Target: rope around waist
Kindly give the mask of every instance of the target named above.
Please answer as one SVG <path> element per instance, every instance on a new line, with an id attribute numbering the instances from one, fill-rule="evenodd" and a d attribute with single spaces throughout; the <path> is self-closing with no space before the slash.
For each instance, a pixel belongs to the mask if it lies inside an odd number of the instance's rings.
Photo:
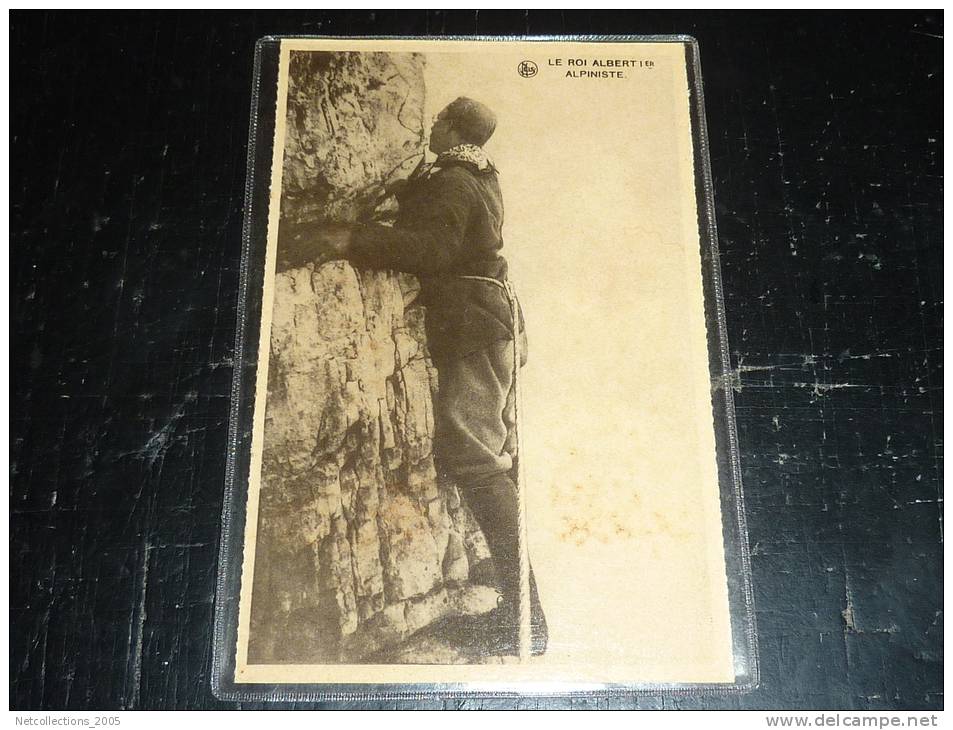
<path id="1" fill-rule="evenodd" d="M 491 284 L 501 289 L 507 297 L 511 312 L 512 332 L 513 330 L 514 340 L 518 340 L 519 327 L 520 327 L 518 315 L 518 299 L 514 288 L 508 280 L 503 282 L 491 277 L 472 275 L 455 275 L 454 278 L 466 280 L 479 281 Z"/>

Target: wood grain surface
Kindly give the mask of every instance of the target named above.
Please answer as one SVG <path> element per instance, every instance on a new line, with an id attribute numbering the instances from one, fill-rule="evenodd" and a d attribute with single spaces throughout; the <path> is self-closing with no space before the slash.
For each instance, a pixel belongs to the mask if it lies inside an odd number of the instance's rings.
<path id="1" fill-rule="evenodd" d="M 762 686 L 750 695 L 722 698 L 363 703 L 359 707 L 537 707 L 843 709 L 942 708 L 942 14 L 513 12 L 356 12 L 346 13 L 11 13 L 11 232 L 13 393 L 11 449 L 10 688 L 12 709 L 235 709 L 210 693 L 211 632 L 235 329 L 253 43 L 266 34 L 417 34 L 688 33 L 700 41 L 760 641 Z"/>

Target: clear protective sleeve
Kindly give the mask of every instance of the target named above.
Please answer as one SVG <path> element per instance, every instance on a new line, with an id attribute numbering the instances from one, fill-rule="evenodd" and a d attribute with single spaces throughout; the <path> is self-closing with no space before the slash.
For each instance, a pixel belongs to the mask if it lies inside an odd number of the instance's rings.
<path id="1" fill-rule="evenodd" d="M 378 699 L 469 698 L 470 697 L 580 696 L 593 698 L 628 695 L 713 695 L 751 691 L 758 683 L 758 653 L 738 446 L 733 404 L 724 299 L 720 275 L 704 99 L 697 41 L 688 36 L 501 37 L 440 38 L 441 39 L 264 37 L 257 46 L 252 93 L 235 367 L 230 412 L 229 449 L 223 511 L 218 584 L 213 638 L 212 690 L 220 698 L 234 701 L 378 700 Z M 494 552 L 475 536 L 472 517 L 460 503 L 462 490 L 452 491 L 445 501 L 442 491 L 428 501 L 422 517 L 409 518 L 409 525 L 433 526 L 433 541 L 441 550 L 436 583 L 421 572 L 397 563 L 399 545 L 407 545 L 408 554 L 413 553 L 416 538 L 406 525 L 393 527 L 391 515 L 399 508 L 411 510 L 413 505 L 426 504 L 402 486 L 390 497 L 382 491 L 370 507 L 349 496 L 343 475 L 351 462 L 343 455 L 337 460 L 340 472 L 331 478 L 344 496 L 334 496 L 333 499 L 343 500 L 343 508 L 330 506 L 331 522 L 325 522 L 319 507 L 303 507 L 277 487 L 279 494 L 265 494 L 269 477 L 261 477 L 263 469 L 283 469 L 272 464 L 294 464 L 298 458 L 291 446 L 283 453 L 275 444 L 278 437 L 265 434 L 262 448 L 262 430 L 276 432 L 274 424 L 284 411 L 271 410 L 265 413 L 263 389 L 268 389 L 270 398 L 277 404 L 277 396 L 271 395 L 280 376 L 292 384 L 287 365 L 281 362 L 276 329 L 263 333 L 263 326 L 278 328 L 287 324 L 278 310 L 273 311 L 273 297 L 289 295 L 303 280 L 291 270 L 292 287 L 283 289 L 275 271 L 281 271 L 281 262 L 275 259 L 276 231 L 279 218 L 283 227 L 287 218 L 306 223 L 316 190 L 331 198 L 322 214 L 327 221 L 337 215 L 340 220 L 354 220 L 354 194 L 342 193 L 339 200 L 333 198 L 335 181 L 322 170 L 322 148 L 309 149 L 303 134 L 276 151 L 276 138 L 287 135 L 286 124 L 295 124 L 295 114 L 288 112 L 288 104 L 302 103 L 297 120 L 305 128 L 310 122 L 303 81 L 293 79 L 290 90 L 281 90 L 281 75 L 288 72 L 282 54 L 287 47 L 304 48 L 311 42 L 337 44 L 341 65 L 354 60 L 354 54 L 375 53 L 374 62 L 385 70 L 364 61 L 360 73 L 383 73 L 383 81 L 373 81 L 369 87 L 408 76 L 417 56 L 425 57 L 431 68 L 443 63 L 459 49 L 472 48 L 472 54 L 482 55 L 480 43 L 507 61 L 507 73 L 513 71 L 514 94 L 535 81 L 525 76 L 538 74 L 537 90 L 547 77 L 557 83 L 557 73 L 566 80 L 558 83 L 578 83 L 580 97 L 598 93 L 597 89 L 621 88 L 623 83 L 637 83 L 639 73 L 652 73 L 634 65 L 621 67 L 623 75 L 615 88 L 611 77 L 571 77 L 568 73 L 594 70 L 591 60 L 568 66 L 568 60 L 599 58 L 599 47 L 633 49 L 677 48 L 687 82 L 687 100 L 675 94 L 672 104 L 685 106 L 690 130 L 690 169 L 686 173 L 693 182 L 695 218 L 687 223 L 698 228 L 701 293 L 703 298 L 704 339 L 707 341 L 708 383 L 710 384 L 710 411 L 706 395 L 696 397 L 695 406 L 702 403 L 701 423 L 712 422 L 713 465 L 711 472 L 718 485 L 712 485 L 712 502 L 721 512 L 708 518 L 720 523 L 719 561 L 723 555 L 725 584 L 721 585 L 717 569 L 710 594 L 724 597 L 724 633 L 730 667 L 714 680 L 704 679 L 706 672 L 688 672 L 680 677 L 678 656 L 667 664 L 662 650 L 646 650 L 646 667 L 673 665 L 676 669 L 640 671 L 637 663 L 628 665 L 613 652 L 615 646 L 638 640 L 633 637 L 664 634 L 666 622 L 679 620 L 677 607 L 671 606 L 671 619 L 667 618 L 668 610 L 650 609 L 655 600 L 646 586 L 656 579 L 663 586 L 666 572 L 665 560 L 679 561 L 678 554 L 665 551 L 665 545 L 687 544 L 696 537 L 688 527 L 679 527 L 681 519 L 695 519 L 695 501 L 688 490 L 694 487 L 688 481 L 684 498 L 670 492 L 656 498 L 671 507 L 669 513 L 639 512 L 640 507 L 631 507 L 628 512 L 609 501 L 599 502 L 595 497 L 590 502 L 573 502 L 576 497 L 561 487 L 551 487 L 553 504 L 560 502 L 564 511 L 553 517 L 553 545 L 557 536 L 566 552 L 566 561 L 549 553 L 543 538 L 531 538 L 534 564 L 540 574 L 540 594 L 550 599 L 546 609 L 550 617 L 550 650 L 541 657 L 507 656 L 488 668 L 484 664 L 469 673 L 466 655 L 452 653 L 450 649 L 433 650 L 437 639 L 431 637 L 428 645 L 435 654 L 421 654 L 425 643 L 414 644 L 413 621 L 427 621 L 416 617 L 429 610 L 442 621 L 461 606 L 477 605 L 482 588 L 474 588 L 471 583 L 481 555 Z M 583 607 L 560 612 L 559 564 L 565 562 L 567 574 L 571 571 L 571 561 L 591 550 L 591 555 L 611 555 L 613 563 L 601 563 L 593 573 L 605 572 L 607 584 L 613 586 L 613 596 L 645 596 L 645 607 L 637 622 L 642 628 L 625 634 L 614 628 L 612 620 L 603 621 L 601 631 L 590 631 L 591 645 L 558 644 L 560 627 L 599 622 L 603 620 Z M 534 321 L 538 331 L 546 323 L 545 286 L 538 286 L 538 295 L 527 272 L 535 269 L 524 265 L 522 282 L 516 253 L 511 261 L 511 272 L 516 279 L 529 332 L 530 364 L 545 375 L 546 336 L 536 336 L 541 344 L 534 346 Z M 381 307 L 389 307 L 411 320 L 413 288 L 402 275 L 391 280 L 385 274 L 357 275 L 357 290 L 365 299 L 378 295 Z M 392 418 L 381 415 L 381 433 L 372 437 L 392 445 L 382 468 L 386 476 L 389 461 L 398 457 L 409 463 L 411 447 L 416 442 L 409 433 L 410 410 Z M 504 199 L 507 199 L 507 225 L 517 226 L 520 211 L 530 208 L 517 196 L 526 194 L 525 177 L 512 163 L 508 169 L 500 165 Z M 405 370 L 399 379 L 405 389 L 396 398 L 410 399 L 409 366 L 417 368 L 424 379 L 429 378 L 435 392 L 435 371 L 430 360 L 409 363 L 402 358 L 399 341 L 396 357 Z M 650 335 L 637 337 L 643 349 L 667 352 L 665 342 L 682 334 L 660 324 L 646 330 Z M 667 172 L 648 168 L 639 173 L 649 177 L 648 182 L 635 181 L 626 189 L 651 200 L 652 191 L 665 186 Z M 652 134 L 654 116 L 643 122 L 606 113 L 633 140 Z M 536 474 L 541 485 L 548 474 L 544 446 L 528 452 L 526 467 L 531 485 Z M 333 262 L 325 265 L 345 284 L 331 282 L 327 296 L 338 296 L 340 302 L 347 298 L 341 287 L 353 280 L 348 265 Z M 415 43 L 407 52 L 397 45 L 394 50 L 411 60 L 400 60 L 392 71 L 385 64 L 390 63 L 385 52 L 360 45 L 370 43 Z M 339 578 L 328 577 L 328 561 L 338 561 L 339 548 L 351 551 L 345 562 L 351 571 L 345 592 Z M 413 123 L 407 123 L 412 128 L 410 143 L 424 144 L 430 100 L 422 103 Z M 599 290 L 618 292 L 623 302 L 629 286 L 613 287 L 611 277 L 623 275 L 615 261 L 604 265 L 610 279 L 587 289 L 587 296 Z M 600 525 L 612 524 L 619 538 L 607 537 L 591 524 L 580 526 L 569 519 L 590 508 Z M 352 133 L 352 122 L 342 116 L 320 120 L 327 123 L 329 139 L 340 140 Z M 597 207 L 614 192 L 593 193 L 593 202 L 587 203 L 587 190 L 573 190 L 566 198 L 582 209 Z M 290 172 L 289 161 L 295 154 L 312 159 L 301 168 L 323 182 L 323 188 L 300 183 L 305 173 Z M 538 48 L 531 66 L 508 63 L 507 44 L 514 48 Z M 544 415 L 537 418 L 536 433 L 557 434 L 556 422 L 547 422 L 544 408 L 548 400 L 541 397 L 535 411 Z M 585 170 L 563 162 L 562 169 L 567 171 L 563 188 L 587 179 Z M 299 63 L 307 65 L 307 74 L 330 74 L 337 60 L 329 63 L 324 59 Z M 322 633 L 334 634 L 327 644 L 335 649 L 315 650 L 313 662 L 303 658 L 309 646 L 320 646 Z M 632 269 L 633 282 L 662 280 L 662 272 L 657 277 L 650 270 Z M 313 566 L 314 576 L 287 578 L 300 569 L 302 553 Z M 302 303 L 296 299 L 293 327 L 306 327 L 311 320 L 301 314 Z M 269 525 L 274 515 L 290 514 L 287 532 Z M 267 553 L 265 541 L 270 539 L 281 548 L 274 548 L 274 560 L 270 568 L 263 562 Z M 679 584 L 679 571 L 690 577 L 696 569 L 673 566 L 670 583 Z M 363 554 L 361 541 L 364 528 L 375 532 L 370 537 L 374 548 Z M 641 419 L 636 438 L 651 434 L 652 418 Z M 612 175 L 628 175 L 606 162 L 602 172 L 611 186 Z M 360 429 L 343 424 L 344 439 L 362 439 Z M 387 103 L 388 96 L 366 97 L 366 110 Z M 306 268 L 317 297 L 322 296 L 315 267 Z M 705 616 L 692 620 L 705 631 L 720 623 Z M 306 487 L 312 490 L 310 498 L 325 506 L 323 487 Z M 636 525 L 638 515 L 654 514 L 658 521 L 652 525 Z M 286 545 L 296 535 L 310 535 L 310 542 L 297 547 Z M 401 629 L 384 626 L 385 616 L 399 615 Z M 345 389 L 360 378 L 349 370 L 341 376 Z M 400 637 L 402 654 L 388 648 L 387 637 Z M 342 404 L 342 411 L 360 409 L 366 394 L 357 393 L 358 405 Z M 285 164 L 284 188 L 275 176 L 275 164 Z M 321 479 L 328 478 L 325 465 L 307 465 Z M 578 443 L 585 444 L 589 431 L 585 423 L 579 425 Z M 380 398 L 382 413 L 393 398 L 391 390 Z M 432 608 L 424 599 L 438 596 L 444 608 Z M 550 670 L 545 662 L 558 654 L 564 658 Z M 432 428 L 426 417 L 415 427 L 427 433 Z M 376 510 L 367 522 L 356 516 L 362 510 Z M 395 465 L 392 473 L 410 474 L 405 463 Z M 300 377 L 316 379 L 324 364 Z M 652 408 L 664 408 L 669 401 L 659 395 Z M 272 668 L 270 672 L 251 667 L 256 671 L 248 672 L 248 666 L 258 663 Z M 681 474 L 678 458 L 671 461 L 671 472 Z M 564 300 L 579 295 L 571 287 L 562 294 Z M 605 647 L 607 659 L 601 669 L 599 647 Z M 499 142 L 500 158 L 506 158 L 506 140 Z M 379 207 L 376 214 L 384 221 L 387 215 L 387 206 Z M 342 537 L 335 543 L 331 537 L 339 523 Z M 603 421 L 618 413 L 605 406 Z M 558 150 L 550 150 L 547 159 L 562 159 Z M 305 447 L 303 454 L 314 454 L 321 445 Z M 501 108 L 508 108 L 509 98 L 501 91 Z M 658 414 L 659 424 L 666 423 L 664 411 L 645 411 Z M 406 164 L 395 175 L 406 175 L 413 164 Z M 322 386 L 312 388 L 316 399 L 322 399 Z M 525 394 L 528 407 L 536 402 L 529 390 Z M 640 478 L 648 481 L 654 473 L 637 471 Z M 296 475 L 281 484 L 302 484 Z M 384 123 L 370 132 L 379 136 L 385 130 Z M 395 117 L 403 124 L 408 119 L 404 110 Z M 540 667 L 539 671 L 523 671 L 524 664 Z M 503 130 L 508 120 L 500 113 L 499 128 Z M 619 66 L 597 66 L 599 74 Z M 250 558 L 257 543 L 258 565 Z M 663 546 L 662 551 L 652 555 L 647 548 Z M 641 656 L 636 646 L 625 657 Z M 626 228 L 625 235 L 639 235 L 639 230 Z M 291 413 L 307 410 L 303 406 L 286 409 Z M 291 389 L 282 396 L 295 403 Z M 651 385 L 651 368 L 642 379 Z M 566 513 L 566 504 L 575 504 L 574 513 Z M 525 104 L 531 105 L 536 97 L 527 94 Z M 672 633 L 690 634 L 692 630 L 681 628 Z M 533 124 L 529 114 L 518 123 Z M 397 435 L 386 433 L 392 421 Z M 266 580 L 254 571 L 270 571 Z M 546 532 L 548 523 L 542 523 L 537 533 Z M 610 483 L 597 474 L 592 481 Z M 336 87 L 343 100 L 349 92 Z M 393 537 L 394 531 L 403 535 L 401 543 Z M 686 294 L 673 290 L 668 296 L 675 297 Z M 670 386 L 660 381 L 658 393 Z M 686 560 L 696 560 L 685 547 Z M 634 500 L 643 494 L 637 484 Z M 649 452 L 665 450 L 661 443 Z M 366 132 L 368 125 L 366 115 L 361 118 Z M 315 424 L 323 434 L 326 423 Z M 441 622 L 436 619 L 419 632 Z M 556 565 L 544 576 L 546 565 Z M 544 128 L 539 139 L 548 139 Z M 376 634 L 366 627 L 380 627 Z M 412 94 L 400 102 L 406 106 Z M 655 61 L 656 73 L 663 62 Z M 668 250 L 662 241 L 659 252 Z M 622 540 L 611 549 L 613 539 Z M 316 362 L 326 355 L 313 355 Z M 615 154 L 606 151 L 608 161 Z M 426 399 L 431 392 L 417 395 Z M 628 495 L 628 486 L 619 487 Z M 303 519 L 303 511 L 313 516 Z M 696 644 L 704 643 L 700 634 Z M 649 146 L 664 147 L 660 142 Z M 670 470 L 659 468 L 657 474 Z M 642 496 L 643 501 L 656 497 Z M 536 529 L 530 519 L 530 530 Z M 360 485 L 353 488 L 360 494 Z"/>

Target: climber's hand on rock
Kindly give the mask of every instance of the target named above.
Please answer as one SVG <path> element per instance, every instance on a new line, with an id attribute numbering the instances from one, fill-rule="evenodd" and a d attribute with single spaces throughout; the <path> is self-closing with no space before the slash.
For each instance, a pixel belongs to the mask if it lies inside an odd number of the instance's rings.
<path id="1" fill-rule="evenodd" d="M 278 251 L 279 271 L 300 267 L 312 262 L 317 267 L 328 261 L 346 258 L 350 247 L 351 227 L 346 224 L 320 223 L 305 223 L 301 224 L 285 224 L 280 227 L 278 239 Z"/>
<path id="2" fill-rule="evenodd" d="M 318 253 L 317 266 L 327 261 L 342 259 L 346 258 L 349 253 L 352 233 L 352 226 L 344 224 L 329 224 L 315 232 L 314 244 Z"/>
<path id="3" fill-rule="evenodd" d="M 385 197 L 395 196 L 399 197 L 405 190 L 408 184 L 408 180 L 404 179 L 397 179 L 390 182 L 385 185 Z"/>
<path id="4" fill-rule="evenodd" d="M 313 244 L 314 234 L 319 225 L 311 223 L 293 223 L 282 221 L 279 226 L 277 254 L 279 271 L 301 267 L 314 260 L 316 253 Z"/>

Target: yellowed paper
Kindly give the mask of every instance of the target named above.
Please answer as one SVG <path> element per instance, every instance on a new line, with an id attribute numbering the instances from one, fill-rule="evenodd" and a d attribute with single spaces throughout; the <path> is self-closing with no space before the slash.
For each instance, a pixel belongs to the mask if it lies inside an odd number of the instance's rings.
<path id="1" fill-rule="evenodd" d="M 678 43 L 483 42 L 478 41 L 282 40 L 267 259 L 238 635 L 236 683 L 468 683 L 473 687 L 557 688 L 563 683 L 732 682 L 734 678 L 707 350 L 685 47 Z M 530 347 L 528 363 L 521 372 L 523 456 L 529 550 L 550 632 L 546 652 L 522 662 L 513 656 L 466 664 L 450 648 L 430 660 L 389 663 L 307 660 L 300 639 L 316 615 L 347 643 L 377 614 L 432 610 L 421 597 L 477 601 L 446 575 L 463 576 L 480 550 L 472 548 L 449 568 L 443 527 L 433 529 L 444 575 L 412 595 L 419 576 L 388 575 L 389 554 L 360 556 L 360 525 L 387 534 L 380 510 L 369 524 L 350 514 L 347 493 L 315 491 L 315 517 L 309 523 L 295 507 L 300 547 L 320 574 L 322 556 L 340 559 L 338 547 L 352 551 L 354 596 L 314 597 L 325 578 L 301 580 L 278 596 L 265 594 L 281 580 L 280 566 L 267 566 L 259 542 L 260 508 L 268 497 L 260 479 L 270 443 L 299 426 L 278 421 L 295 411 L 266 402 L 278 376 L 292 381 L 296 374 L 268 372 L 289 333 L 310 326 L 300 289 L 312 274 L 276 275 L 282 204 L 306 215 L 310 201 L 288 195 L 323 173 L 321 158 L 287 172 L 308 155 L 292 125 L 309 125 L 307 92 L 288 81 L 295 55 L 339 53 L 398 54 L 400 75 L 419 69 L 423 84 L 423 135 L 441 109 L 461 95 L 478 100 L 496 112 L 497 129 L 484 148 L 498 170 L 504 205 L 503 248 L 525 317 Z M 387 315 L 403 312 L 407 292 L 379 275 L 355 278 L 340 262 L 329 264 L 340 278 L 343 307 L 352 281 L 365 298 L 379 285 Z M 440 500 L 384 498 L 388 509 L 421 509 L 420 524 L 457 526 Z M 324 112 L 329 136 L 347 135 L 354 118 L 329 100 Z M 348 368 L 340 380 L 364 404 L 375 387 Z M 280 626 L 252 619 L 256 604 L 283 618 Z M 380 395 L 382 414 L 392 394 L 382 380 Z M 387 442 L 390 419 L 382 417 L 381 444 Z M 375 636 L 377 655 L 387 649 L 386 639 Z M 264 570 L 275 576 L 253 588 Z M 256 643 L 255 632 L 268 632 L 269 641 Z M 391 633 L 397 643 L 414 638 Z"/>

